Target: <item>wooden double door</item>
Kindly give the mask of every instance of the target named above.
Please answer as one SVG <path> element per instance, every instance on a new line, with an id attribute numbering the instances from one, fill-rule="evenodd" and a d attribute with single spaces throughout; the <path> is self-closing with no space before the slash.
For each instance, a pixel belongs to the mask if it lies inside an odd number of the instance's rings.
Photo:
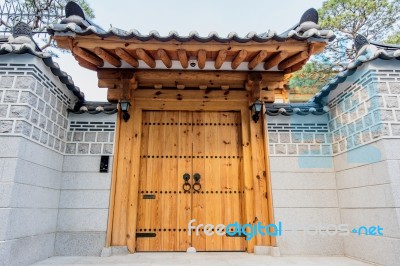
<path id="1" fill-rule="evenodd" d="M 213 234 L 209 236 L 204 233 L 204 227 L 199 227 L 198 234 L 194 228 L 189 235 L 188 228 L 189 222 L 194 218 L 193 226 L 211 224 L 215 226 L 219 224 L 241 223 L 243 219 L 242 210 L 242 197 L 244 192 L 240 181 L 242 177 L 242 153 L 240 112 L 198 112 L 176 111 L 144 111 L 143 116 L 140 164 L 138 211 L 136 233 L 136 251 L 186 251 L 188 247 L 193 247 L 198 251 L 245 251 L 245 238 L 216 235 L 216 229 L 210 230 Z"/>

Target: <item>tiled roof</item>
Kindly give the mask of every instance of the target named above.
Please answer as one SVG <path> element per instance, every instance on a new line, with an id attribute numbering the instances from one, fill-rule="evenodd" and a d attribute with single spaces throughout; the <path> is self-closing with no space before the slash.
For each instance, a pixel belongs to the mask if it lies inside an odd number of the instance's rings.
<path id="1" fill-rule="evenodd" d="M 273 40 L 279 42 L 283 42 L 291 39 L 301 41 L 311 39 L 314 41 L 328 41 L 336 38 L 332 30 L 320 30 L 318 23 L 318 12 L 314 9 L 310 9 L 306 11 L 298 24 L 282 34 L 278 34 L 274 31 L 269 31 L 258 34 L 254 32 L 250 32 L 245 36 L 240 36 L 235 32 L 231 32 L 225 37 L 221 37 L 215 32 L 211 32 L 206 36 L 201 36 L 195 31 L 190 32 L 187 36 L 180 35 L 175 31 L 171 31 L 167 36 L 162 36 L 156 31 L 152 31 L 148 34 L 143 34 L 134 29 L 127 31 L 112 27 L 107 31 L 103 29 L 86 18 L 81 8 L 75 2 L 69 2 L 66 8 L 66 17 L 58 24 L 49 25 L 48 32 L 53 35 L 79 35 L 84 36 L 93 34 L 102 38 L 113 37 L 117 37 L 125 40 L 130 39 L 136 39 L 143 42 L 153 40 L 164 42 L 175 40 L 181 42 L 197 41 L 203 43 L 213 41 L 221 43 L 225 43 L 233 41 L 243 43 L 253 41 L 261 43 Z"/>
<path id="2" fill-rule="evenodd" d="M 331 91 L 336 89 L 338 85 L 346 80 L 350 76 L 355 73 L 357 69 L 365 63 L 378 59 L 388 60 L 393 59 L 400 59 L 400 46 L 396 45 L 390 45 L 373 42 L 368 42 L 364 36 L 358 35 L 356 39 L 356 47 L 358 51 L 356 59 L 347 65 L 346 69 L 338 74 L 338 75 L 328 82 L 314 97 L 310 99 L 310 101 L 319 104 L 323 104 L 323 98 L 329 95 Z"/>
<path id="3" fill-rule="evenodd" d="M 328 112 L 329 112 L 329 107 L 325 106 L 326 107 L 322 107 L 314 103 L 298 103 L 294 104 L 266 104 L 266 115 L 271 116 L 283 115 L 286 116 L 299 115 L 303 116 L 311 114 L 316 115 L 322 115 Z"/>
<path id="4" fill-rule="evenodd" d="M 80 102 L 83 102 L 85 99 L 84 93 L 80 91 L 79 87 L 75 86 L 71 78 L 66 72 L 62 71 L 57 63 L 53 61 L 51 55 L 38 49 L 36 44 L 29 35 L 23 35 L 14 35 L 9 37 L 8 42 L 0 44 L 0 55 L 13 54 L 30 54 L 35 56 L 41 58 L 46 66 L 49 67 L 52 73 L 59 78 L 60 81 L 77 97 Z M 25 23 L 20 22 L 16 26 L 21 27 L 28 27 Z M 12 36 L 17 36 L 15 38 Z"/>
<path id="5" fill-rule="evenodd" d="M 95 102 L 87 101 L 82 104 L 78 105 L 76 105 L 74 109 L 69 109 L 68 111 L 75 114 L 84 114 L 82 113 L 97 114 L 101 113 L 108 114 L 112 114 L 117 113 L 118 109 L 117 110 L 117 105 L 116 103 L 102 102 Z"/>

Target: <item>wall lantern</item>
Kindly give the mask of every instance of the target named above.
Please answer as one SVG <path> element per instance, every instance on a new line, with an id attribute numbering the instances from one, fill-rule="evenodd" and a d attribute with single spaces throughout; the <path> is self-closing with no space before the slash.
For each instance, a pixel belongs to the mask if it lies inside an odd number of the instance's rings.
<path id="1" fill-rule="evenodd" d="M 120 105 L 120 109 L 122 112 L 122 116 L 125 122 L 129 121 L 130 115 L 128 112 L 131 104 L 130 103 L 128 100 L 120 100 L 119 105 Z"/>
<path id="2" fill-rule="evenodd" d="M 252 118 L 255 123 L 257 123 L 260 117 L 259 117 L 262 110 L 262 105 L 263 105 L 261 101 L 259 100 L 255 101 L 251 107 L 252 114 Z"/>

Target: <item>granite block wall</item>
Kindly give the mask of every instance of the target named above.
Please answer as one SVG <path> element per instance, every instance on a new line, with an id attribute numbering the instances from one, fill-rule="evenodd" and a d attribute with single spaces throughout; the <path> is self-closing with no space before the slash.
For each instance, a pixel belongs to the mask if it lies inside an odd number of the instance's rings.
<path id="1" fill-rule="evenodd" d="M 67 141 L 64 161 L 62 178 L 56 239 L 55 244 L 55 255 L 90 255 L 99 256 L 105 244 L 108 217 L 109 199 L 110 194 L 113 153 L 113 149 L 116 115 L 96 114 L 98 115 L 84 114 L 77 115 L 71 114 L 67 136 Z M 99 173 L 100 159 L 102 155 L 109 156 L 109 169 L 108 173 Z"/>
<path id="2" fill-rule="evenodd" d="M 331 146 L 332 141 L 328 125 L 328 118 L 326 114 L 321 116 L 310 115 L 306 116 L 267 116 L 269 144 L 272 191 L 275 222 L 281 221 L 283 226 L 282 236 L 277 238 L 279 248 L 282 255 L 344 255 L 343 237 L 338 235 L 330 236 L 326 234 L 329 224 L 340 224 L 340 218 Z"/>
<path id="3" fill-rule="evenodd" d="M 107 222 L 114 136 L 116 115 L 75 115 L 68 113 L 67 109 L 72 108 L 76 100 L 75 96 L 49 70 L 38 57 L 27 55 L 2 55 L 0 66 L 0 224 L 0 265 L 26 265 L 56 255 L 99 255 L 105 243 L 105 234 Z M 99 173 L 100 159 L 102 155 L 110 156 L 109 173 Z"/>
<path id="4" fill-rule="evenodd" d="M 340 84 L 328 100 L 331 109 L 329 125 L 333 136 L 333 144 L 334 162 L 341 219 L 342 223 L 349 224 L 351 229 L 361 226 L 382 226 L 384 235 L 369 235 L 364 232 L 344 237 L 344 249 L 345 255 L 374 263 L 386 265 L 397 265 L 400 260 L 400 214 L 399 210 L 400 196 L 400 180 L 399 176 L 400 166 L 400 136 L 398 131 L 400 123 L 400 97 L 400 69 L 394 60 L 387 61 L 377 60 L 365 65 L 354 74 L 346 83 Z"/>
<path id="5" fill-rule="evenodd" d="M 63 161 L 63 155 L 66 143 L 67 117 L 67 108 L 72 104 L 74 97 L 67 89 L 61 90 L 63 84 L 48 71 L 40 59 L 26 55 L 18 57 L 5 55 L 0 66 L 0 165 L 1 169 L 0 184 L 0 265 L 26 265 L 53 255 L 57 222 Z"/>

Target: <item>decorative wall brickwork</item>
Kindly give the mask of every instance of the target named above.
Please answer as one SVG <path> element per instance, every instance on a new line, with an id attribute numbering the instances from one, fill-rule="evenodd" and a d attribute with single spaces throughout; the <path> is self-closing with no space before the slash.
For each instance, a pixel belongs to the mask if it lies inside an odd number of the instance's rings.
<path id="1" fill-rule="evenodd" d="M 48 76 L 32 64 L 8 64 L 2 63 L 0 67 L 0 135 L 20 135 L 44 146 L 61 153 L 64 153 L 66 145 L 66 131 L 68 126 L 67 113 L 67 108 L 71 106 L 75 98 L 72 93 L 65 93 L 58 88 L 51 80 Z"/>
<path id="2" fill-rule="evenodd" d="M 115 133 L 116 115 L 112 115 L 98 114 L 94 116 L 89 114 L 83 115 L 71 115 L 70 119 L 69 130 L 67 134 L 67 141 L 65 154 L 70 155 L 109 155 L 113 154 Z"/>
<path id="3" fill-rule="evenodd" d="M 299 123 L 293 120 L 293 123 L 268 123 L 269 151 L 270 155 L 279 156 L 297 156 L 301 155 L 314 156 L 332 156 L 331 147 L 331 134 L 328 133 L 328 123 Z"/>
<path id="4" fill-rule="evenodd" d="M 332 100 L 329 103 L 331 110 L 330 114 L 329 127 L 333 137 L 332 149 L 334 154 L 338 154 L 372 142 L 378 139 L 387 137 L 394 138 L 400 138 L 400 70 L 379 70 L 372 69 L 365 72 L 354 82 L 341 92 Z"/>

